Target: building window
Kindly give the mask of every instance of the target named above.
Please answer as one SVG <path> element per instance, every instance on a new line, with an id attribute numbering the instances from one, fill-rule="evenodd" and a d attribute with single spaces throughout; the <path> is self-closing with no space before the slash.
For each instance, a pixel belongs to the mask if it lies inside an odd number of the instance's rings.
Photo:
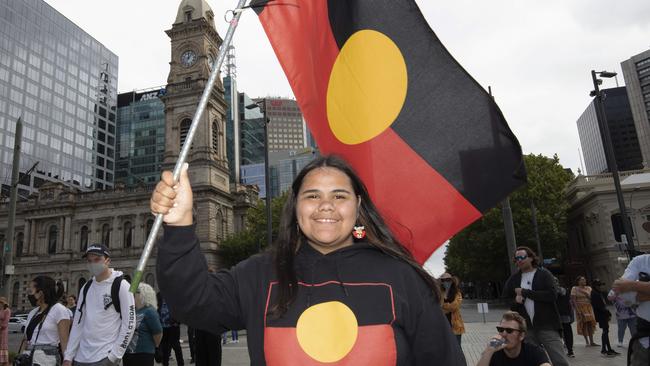
<path id="1" fill-rule="evenodd" d="M 48 234 L 48 254 L 52 254 L 56 253 L 57 244 L 58 236 L 58 228 L 56 225 L 52 225 L 49 229 Z"/>
<path id="2" fill-rule="evenodd" d="M 153 219 L 149 219 L 148 221 L 147 219 L 146 228 L 147 235 L 148 237 L 153 227 L 154 221 Z"/>
<path id="3" fill-rule="evenodd" d="M 181 149 L 186 139 L 190 129 L 191 121 L 190 119 L 184 119 L 180 124 L 179 131 L 180 129 L 180 147 Z"/>
<path id="4" fill-rule="evenodd" d="M 212 123 L 212 147 L 213 153 L 217 154 L 219 153 L 218 148 L 218 142 L 219 134 L 217 122 L 216 121 Z"/>
<path id="5" fill-rule="evenodd" d="M 15 252 L 17 257 L 21 256 L 23 252 L 24 240 L 24 233 L 20 232 L 16 237 L 16 245 Z"/>
<path id="6" fill-rule="evenodd" d="M 81 227 L 80 232 L 80 250 L 81 252 L 85 252 L 87 248 L 88 244 L 88 227 L 84 225 L 84 226 Z"/>
<path id="7" fill-rule="evenodd" d="M 127 248 L 133 247 L 132 246 L 133 232 L 133 228 L 131 222 L 125 222 L 124 225 L 123 229 L 124 235 L 124 247 Z"/>
<path id="8" fill-rule="evenodd" d="M 102 226 L 102 234 L 101 236 L 102 240 L 102 244 L 108 248 L 110 243 L 110 227 L 107 223 Z"/>
<path id="9" fill-rule="evenodd" d="M 185 21 L 187 22 L 191 22 L 192 20 L 192 10 L 188 10 L 186 11 L 185 12 Z"/>

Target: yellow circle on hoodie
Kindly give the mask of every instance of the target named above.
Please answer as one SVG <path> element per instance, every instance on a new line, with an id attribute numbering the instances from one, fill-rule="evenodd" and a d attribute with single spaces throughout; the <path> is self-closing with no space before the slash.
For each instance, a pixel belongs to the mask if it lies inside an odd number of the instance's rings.
<path id="1" fill-rule="evenodd" d="M 401 111 L 406 98 L 408 79 L 406 62 L 398 46 L 387 36 L 377 31 L 367 29 L 356 32 L 349 37 L 341 49 L 334 63 L 329 80 L 326 99 L 327 118 L 332 132 L 340 142 L 350 145 L 359 144 L 373 139 L 391 126 Z"/>
<path id="2" fill-rule="evenodd" d="M 335 301 L 331 301 L 311 306 L 303 312 L 298 320 L 296 327 L 296 331 L 298 342 L 305 353 L 317 361 L 325 363 L 337 362 L 346 356 L 352 349 L 356 341 L 358 333 L 358 325 L 356 317 L 350 308 L 341 302 Z"/>

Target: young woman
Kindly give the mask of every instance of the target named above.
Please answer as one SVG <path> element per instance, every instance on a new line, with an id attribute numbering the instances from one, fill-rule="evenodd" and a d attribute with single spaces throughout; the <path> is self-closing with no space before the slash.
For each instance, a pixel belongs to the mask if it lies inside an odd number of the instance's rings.
<path id="1" fill-rule="evenodd" d="M 465 365 L 463 354 L 440 307 L 438 286 L 391 233 L 372 202 L 364 185 L 347 163 L 338 158 L 328 156 L 315 159 L 301 171 L 293 182 L 281 219 L 278 236 L 272 250 L 249 258 L 228 271 L 208 274 L 206 261 L 194 230 L 192 211 L 192 195 L 186 165 L 177 184 L 166 171 L 151 198 L 151 211 L 165 215 L 164 237 L 159 248 L 157 268 L 162 292 L 178 320 L 193 327 L 220 333 L 228 329 L 246 329 L 251 365 L 305 365 L 325 363 L 332 365 Z"/>
<path id="2" fill-rule="evenodd" d="M 126 352 L 123 359 L 124 366 L 153 366 L 155 350 L 160 344 L 162 337 L 162 327 L 157 310 L 157 299 L 155 290 L 149 285 L 145 283 L 140 283 L 137 291 L 134 297 L 136 309 L 136 331 Z"/>
<path id="3" fill-rule="evenodd" d="M 57 300 L 61 298 L 64 289 L 62 284 L 47 276 L 38 276 L 32 280 L 30 285 L 28 299 L 34 308 L 28 315 L 25 336 L 27 346 L 25 353 L 31 353 L 34 349 L 33 364 L 50 365 L 61 365 L 61 360 L 59 347 L 66 349 L 68 340 L 70 327 L 71 312 Z"/>
<path id="4" fill-rule="evenodd" d="M 595 331 L 596 321 L 593 309 L 591 303 L 591 294 L 592 290 L 590 286 L 587 286 L 587 282 L 585 276 L 579 276 L 577 279 L 577 286 L 574 286 L 571 290 L 571 300 L 575 309 L 577 324 L 577 333 L 584 336 L 586 345 L 589 346 L 599 346 L 593 342 L 593 335 Z"/>
<path id="5" fill-rule="evenodd" d="M 442 309 L 450 324 L 453 332 L 455 334 L 460 346 L 462 334 L 465 332 L 464 324 L 460 310 L 463 298 L 459 286 L 459 281 L 457 277 L 455 277 L 448 273 L 443 273 L 440 277 L 440 281 L 443 293 L 443 298 Z"/>

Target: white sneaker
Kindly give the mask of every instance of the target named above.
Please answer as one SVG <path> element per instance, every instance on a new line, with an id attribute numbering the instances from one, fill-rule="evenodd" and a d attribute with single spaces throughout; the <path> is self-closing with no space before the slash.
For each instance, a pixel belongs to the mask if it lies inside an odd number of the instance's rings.
<path id="1" fill-rule="evenodd" d="M 623 343 L 622 342 L 618 342 L 617 347 L 622 347 L 620 348 L 624 347 Z"/>

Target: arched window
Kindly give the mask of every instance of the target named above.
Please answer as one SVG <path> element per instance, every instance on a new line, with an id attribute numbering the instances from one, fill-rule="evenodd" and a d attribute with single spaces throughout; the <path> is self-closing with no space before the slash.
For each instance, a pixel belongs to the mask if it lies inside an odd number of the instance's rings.
<path id="1" fill-rule="evenodd" d="M 88 227 L 84 225 L 84 226 L 81 227 L 80 232 L 80 250 L 81 252 L 85 252 L 88 246 Z"/>
<path id="2" fill-rule="evenodd" d="M 48 234 L 48 254 L 52 254 L 56 253 L 58 237 L 58 228 L 56 225 L 52 225 L 49 229 Z"/>
<path id="3" fill-rule="evenodd" d="M 182 120 L 179 127 L 180 137 L 180 147 L 181 149 L 188 135 L 191 124 L 191 119 L 186 119 Z"/>
<path id="4" fill-rule="evenodd" d="M 154 221 L 153 219 L 148 219 L 146 223 L 146 228 L 147 238 L 153 227 Z"/>
<path id="5" fill-rule="evenodd" d="M 87 282 L 85 278 L 81 277 L 80 279 L 79 277 L 78 284 L 78 288 L 77 293 L 78 293 L 86 282 Z"/>
<path id="6" fill-rule="evenodd" d="M 212 149 L 214 154 L 218 154 L 219 152 L 218 147 L 219 149 L 218 139 L 219 141 L 219 134 L 218 125 L 216 121 L 213 121 L 212 126 Z"/>
<path id="7" fill-rule="evenodd" d="M 133 232 L 133 228 L 131 222 L 126 221 L 128 222 L 125 222 L 123 227 L 124 241 L 124 247 L 127 248 L 133 247 L 132 246 Z"/>
<path id="8" fill-rule="evenodd" d="M 21 256 L 23 252 L 24 242 L 24 233 L 20 232 L 19 232 L 16 237 L 16 241 L 15 254 L 17 257 Z"/>
<path id="9" fill-rule="evenodd" d="M 223 223 L 223 215 L 221 211 L 222 210 L 218 210 L 216 216 L 216 232 L 218 237 L 223 239 L 224 238 Z"/>
<path id="10" fill-rule="evenodd" d="M 101 235 L 102 240 L 102 244 L 106 246 L 107 248 L 110 247 L 110 234 L 111 236 L 110 229 L 110 225 L 106 223 L 102 227 L 102 237 Z"/>
<path id="11" fill-rule="evenodd" d="M 16 282 L 13 284 L 12 293 L 12 308 L 14 309 L 18 308 L 18 300 L 20 299 L 19 294 L 20 286 L 20 282 Z"/>

